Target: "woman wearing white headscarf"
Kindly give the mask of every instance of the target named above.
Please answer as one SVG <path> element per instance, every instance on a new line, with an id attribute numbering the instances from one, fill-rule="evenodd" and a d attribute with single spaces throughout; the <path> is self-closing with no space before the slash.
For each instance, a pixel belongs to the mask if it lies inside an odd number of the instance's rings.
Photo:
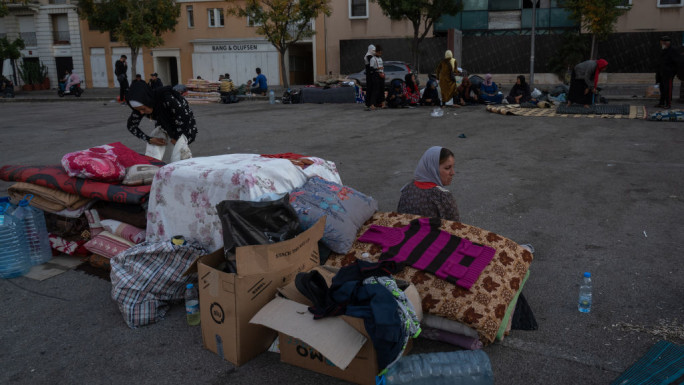
<path id="1" fill-rule="evenodd" d="M 370 109 L 371 105 L 371 98 L 370 98 L 372 87 L 373 80 L 372 77 L 372 68 L 370 65 L 370 61 L 375 55 L 375 46 L 372 44 L 368 46 L 368 50 L 364 57 L 365 68 L 366 80 L 366 91 L 365 104 L 367 109 Z"/>
<path id="2" fill-rule="evenodd" d="M 421 158 L 415 171 L 413 181 L 402 188 L 398 206 L 396 212 L 419 215 L 425 217 L 438 218 L 447 220 L 460 221 L 460 217 L 457 205 L 451 192 L 444 187 L 450 184 L 455 173 L 454 168 L 455 161 L 453 152 L 443 147 L 433 146 L 426 151 Z"/>
<path id="3" fill-rule="evenodd" d="M 453 56 L 452 50 L 447 50 L 445 53 L 444 59 L 440 61 L 435 71 L 440 87 L 442 104 L 444 104 L 453 98 L 456 88 L 456 83 L 455 78 L 457 71 L 457 63 Z"/>

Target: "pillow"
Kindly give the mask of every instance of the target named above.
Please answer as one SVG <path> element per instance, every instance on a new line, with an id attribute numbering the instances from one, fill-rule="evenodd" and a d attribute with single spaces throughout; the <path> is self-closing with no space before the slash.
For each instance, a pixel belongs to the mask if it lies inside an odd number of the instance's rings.
<path id="1" fill-rule="evenodd" d="M 90 232 L 90 237 L 91 239 L 101 233 L 104 229 L 102 225 L 100 219 L 99 214 L 96 209 L 92 209 L 84 211 L 84 213 L 88 221 Z"/>
<path id="2" fill-rule="evenodd" d="M 160 167 L 152 165 L 143 164 L 139 164 L 130 167 L 126 169 L 126 173 L 124 178 L 121 184 L 134 186 L 143 185 L 151 185 L 154 177 L 156 173 Z"/>
<path id="3" fill-rule="evenodd" d="M 107 219 L 100 222 L 105 231 L 109 232 L 128 241 L 138 244 L 144 241 L 146 236 L 145 230 L 136 227 L 129 224 L 125 223 L 115 220 Z"/>
<path id="4" fill-rule="evenodd" d="M 84 247 L 91 252 L 108 258 L 112 258 L 118 254 L 134 246 L 135 244 L 111 233 L 107 231 L 103 231 L 85 244 Z"/>
<path id="5" fill-rule="evenodd" d="M 85 150 L 65 154 L 60 162 L 69 176 L 111 183 L 120 182 L 125 177 L 125 168 L 118 160 L 111 146 L 107 145 L 103 145 Z"/>
<path id="6" fill-rule="evenodd" d="M 333 251 L 340 254 L 346 254 L 355 240 L 358 230 L 377 210 L 377 201 L 351 188 L 327 181 L 319 177 L 312 177 L 300 188 L 294 189 L 290 194 L 290 202 L 297 213 L 303 230 L 307 229 L 317 222 L 322 216 L 327 216 L 322 242 Z"/>

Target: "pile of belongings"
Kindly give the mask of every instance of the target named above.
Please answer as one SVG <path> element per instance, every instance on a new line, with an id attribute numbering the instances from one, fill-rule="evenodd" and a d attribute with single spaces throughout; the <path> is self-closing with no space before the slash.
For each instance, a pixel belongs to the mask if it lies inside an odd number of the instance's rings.
<path id="1" fill-rule="evenodd" d="M 187 93 L 184 95 L 189 104 L 195 104 L 217 103 L 221 101 L 221 96 L 219 92 L 220 86 L 220 82 L 201 79 L 189 79 L 185 85 L 187 89 Z"/>
<path id="2" fill-rule="evenodd" d="M 63 155 L 61 165 L 31 166 L 7 165 L 0 168 L 0 180 L 17 182 L 8 188 L 8 194 L 15 204 L 26 194 L 34 194 L 30 204 L 44 212 L 51 245 L 56 255 L 61 253 L 81 257 L 95 267 L 109 269 L 110 259 L 136 244 L 142 243 L 146 237 L 146 222 L 145 207 L 154 175 L 163 163 L 155 159 L 141 155 L 122 144 L 117 142 Z"/>

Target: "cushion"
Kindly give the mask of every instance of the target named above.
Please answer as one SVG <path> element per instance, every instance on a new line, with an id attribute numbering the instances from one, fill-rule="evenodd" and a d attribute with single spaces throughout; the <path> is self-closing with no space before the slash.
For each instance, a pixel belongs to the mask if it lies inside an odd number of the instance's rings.
<path id="1" fill-rule="evenodd" d="M 144 241 L 146 236 L 145 230 L 138 228 L 129 224 L 125 223 L 116 220 L 108 219 L 104 219 L 106 220 L 101 220 L 101 224 L 104 229 L 109 232 L 128 241 L 132 242 L 136 244 L 140 243 Z"/>
<path id="2" fill-rule="evenodd" d="M 103 231 L 86 243 L 84 246 L 87 250 L 95 254 L 98 254 L 105 257 L 112 258 L 118 254 L 129 249 L 135 244 L 111 233 L 107 231 Z"/>
<path id="3" fill-rule="evenodd" d="M 102 226 L 98 211 L 94 209 L 86 210 L 84 213 L 87 219 L 91 238 L 93 238 L 99 234 L 104 230 L 103 226 Z"/>
<path id="4" fill-rule="evenodd" d="M 126 173 L 124 178 L 121 184 L 127 185 L 131 185 L 135 186 L 140 185 L 151 185 L 154 177 L 156 173 L 160 167 L 152 165 L 143 164 L 139 164 L 130 167 L 126 169 Z"/>
<path id="5" fill-rule="evenodd" d="M 120 182 L 125 177 L 125 168 L 118 160 L 111 146 L 103 145 L 86 150 L 68 153 L 63 156 L 61 163 L 68 175 L 74 177 L 112 183 Z"/>
<path id="6" fill-rule="evenodd" d="M 294 189 L 290 194 L 290 202 L 297 213 L 303 230 L 307 229 L 317 222 L 322 216 L 327 216 L 324 234 L 322 239 L 323 243 L 336 253 L 346 254 L 355 240 L 358 229 L 377 211 L 377 201 L 371 197 L 365 195 L 352 188 L 335 183 L 327 181 L 319 177 L 312 177 L 300 188 Z"/>

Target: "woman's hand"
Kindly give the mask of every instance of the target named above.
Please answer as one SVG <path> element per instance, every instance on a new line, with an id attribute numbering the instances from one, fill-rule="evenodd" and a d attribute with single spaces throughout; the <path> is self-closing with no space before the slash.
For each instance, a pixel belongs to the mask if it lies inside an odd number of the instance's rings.
<path id="1" fill-rule="evenodd" d="M 165 139 L 161 138 L 150 138 L 149 144 L 160 146 L 164 146 L 167 144 Z"/>

